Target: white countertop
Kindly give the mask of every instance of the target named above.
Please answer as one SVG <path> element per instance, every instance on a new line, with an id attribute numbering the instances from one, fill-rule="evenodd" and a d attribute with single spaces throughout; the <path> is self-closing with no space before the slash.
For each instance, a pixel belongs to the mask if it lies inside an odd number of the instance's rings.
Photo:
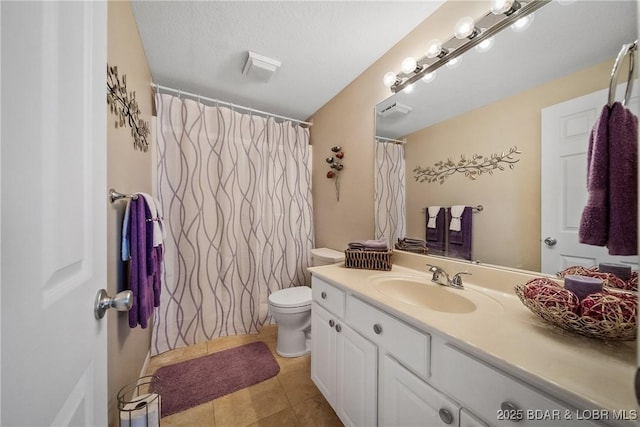
<path id="1" fill-rule="evenodd" d="M 636 342 L 607 342 L 574 334 L 549 325 L 523 306 L 513 291 L 513 286 L 537 276 L 533 273 L 511 271 L 447 261 L 440 259 L 396 252 L 393 256 L 394 264 L 390 272 L 345 268 L 343 264 L 309 268 L 312 274 L 346 289 L 355 295 L 387 311 L 415 327 L 439 334 L 453 341 L 457 346 L 534 385 L 581 409 L 635 410 L 639 408 L 635 398 L 634 379 L 636 368 Z M 477 309 L 469 313 L 453 314 L 431 310 L 402 302 L 384 295 L 371 282 L 371 276 L 421 273 L 430 278 L 424 263 L 429 262 L 442 267 L 451 274 L 463 270 L 472 272 L 474 276 L 464 276 L 465 290 L 451 289 L 451 292 L 460 292 L 476 304 Z M 487 296 L 494 300 L 487 304 Z M 477 298 L 477 292 L 486 295 Z M 402 267 L 400 263 L 414 268 Z"/>

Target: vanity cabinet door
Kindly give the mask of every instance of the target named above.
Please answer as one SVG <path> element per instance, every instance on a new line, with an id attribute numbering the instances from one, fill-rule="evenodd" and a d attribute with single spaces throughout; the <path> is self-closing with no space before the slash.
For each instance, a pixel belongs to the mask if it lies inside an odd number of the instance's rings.
<path id="1" fill-rule="evenodd" d="M 313 381 L 332 407 L 335 408 L 336 396 L 336 340 L 337 336 L 334 329 L 336 318 L 333 314 L 321 308 L 317 303 L 313 302 L 312 307 L 311 319 L 312 323 L 311 358 L 311 377 Z"/>
<path id="2" fill-rule="evenodd" d="M 336 386 L 337 392 L 336 413 L 346 426 L 375 426 L 377 417 L 376 403 L 377 399 L 377 347 L 352 329 L 341 322 L 336 323 L 337 331 L 337 382 Z"/>
<path id="3" fill-rule="evenodd" d="M 380 426 L 396 427 L 407 426 L 431 426 L 435 427 L 458 426 L 460 409 L 458 405 L 417 377 L 388 355 L 383 355 L 380 360 L 379 412 Z"/>
<path id="4" fill-rule="evenodd" d="M 312 305 L 312 329 L 313 333 L 311 353 L 311 378 L 345 425 L 363 427 L 376 425 L 377 419 L 376 403 L 377 399 L 377 347 L 345 324 L 343 320 L 323 308 L 314 301 Z"/>

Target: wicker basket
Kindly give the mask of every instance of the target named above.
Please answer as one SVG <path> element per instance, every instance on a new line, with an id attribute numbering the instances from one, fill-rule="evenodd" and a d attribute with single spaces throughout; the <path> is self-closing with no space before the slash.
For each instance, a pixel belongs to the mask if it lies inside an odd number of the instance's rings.
<path id="1" fill-rule="evenodd" d="M 628 341 L 636 339 L 637 329 L 637 322 L 615 322 L 604 320 L 600 320 L 587 316 L 581 316 L 573 312 L 554 307 L 548 307 L 538 301 L 525 297 L 524 292 L 525 285 L 517 285 L 514 289 L 516 294 L 525 306 L 542 319 L 560 328 L 590 337 L 608 340 L 613 340 Z"/>
<path id="2" fill-rule="evenodd" d="M 345 267 L 351 268 L 377 270 L 390 271 L 392 265 L 391 260 L 392 250 L 384 251 L 375 251 L 361 250 L 345 249 Z"/>

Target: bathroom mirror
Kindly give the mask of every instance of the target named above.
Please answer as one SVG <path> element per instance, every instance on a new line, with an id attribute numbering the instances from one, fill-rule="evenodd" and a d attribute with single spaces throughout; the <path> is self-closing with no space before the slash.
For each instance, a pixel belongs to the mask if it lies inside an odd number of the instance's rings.
<path id="1" fill-rule="evenodd" d="M 637 3 L 633 1 L 580 1 L 559 3 L 554 1 L 536 11 L 532 25 L 523 32 L 515 32 L 508 28 L 496 35 L 492 48 L 483 53 L 473 50 L 463 54 L 461 63 L 455 68 L 441 67 L 432 82 L 417 81 L 412 93 L 399 92 L 375 106 L 376 136 L 406 141 L 404 148 L 406 200 L 403 207 L 406 214 L 406 236 L 425 239 L 425 206 L 482 205 L 484 210 L 473 214 L 473 259 L 489 264 L 534 271 L 541 271 L 541 164 L 540 143 L 541 109 L 608 87 L 613 62 L 622 45 L 638 39 Z M 426 167 L 449 158 L 457 162 L 462 154 L 466 157 L 499 155 L 515 146 L 522 152 L 512 170 L 508 168 L 470 180 L 461 173 L 452 174 L 442 183 L 415 182 L 413 169 L 417 166 Z"/>

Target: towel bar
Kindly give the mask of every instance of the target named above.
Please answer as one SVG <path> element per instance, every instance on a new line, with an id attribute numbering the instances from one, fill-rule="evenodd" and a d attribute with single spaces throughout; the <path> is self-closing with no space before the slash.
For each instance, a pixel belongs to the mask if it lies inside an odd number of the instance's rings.
<path id="1" fill-rule="evenodd" d="M 611 107 L 615 101 L 615 97 L 616 87 L 622 61 L 627 54 L 629 55 L 629 68 L 627 85 L 624 97 L 621 103 L 624 107 L 629 100 L 632 92 L 633 84 L 633 78 L 635 62 L 634 54 L 637 49 L 638 41 L 636 41 L 623 45 L 615 61 L 611 74 L 608 101 L 608 106 Z"/>
<path id="2" fill-rule="evenodd" d="M 484 208 L 483 205 L 477 205 L 479 206 L 472 207 L 472 211 L 475 212 L 479 212 L 483 211 Z M 423 212 L 423 213 L 427 211 L 427 208 L 422 208 L 421 212 Z M 447 210 L 450 208 L 444 208 Z"/>
<path id="3" fill-rule="evenodd" d="M 138 197 L 137 194 L 126 194 L 118 192 L 114 189 L 113 188 L 109 190 L 109 194 L 110 202 L 113 203 L 118 200 L 126 198 L 130 198 L 133 200 L 137 200 Z"/>

